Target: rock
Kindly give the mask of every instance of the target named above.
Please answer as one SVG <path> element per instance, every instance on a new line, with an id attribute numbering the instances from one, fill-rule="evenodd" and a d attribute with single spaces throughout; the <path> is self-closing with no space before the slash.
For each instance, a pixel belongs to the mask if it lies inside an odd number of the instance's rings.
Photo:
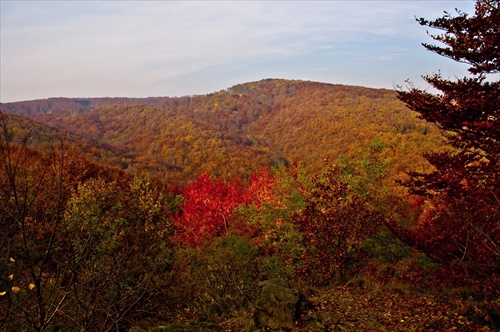
<path id="1" fill-rule="evenodd" d="M 261 293 L 257 300 L 256 307 L 254 314 L 254 319 L 255 325 L 258 329 L 278 331 L 289 331 L 295 328 L 295 324 L 299 318 L 306 305 L 307 301 L 304 296 L 300 294 L 297 290 L 277 281 L 268 280 L 260 283 Z"/>

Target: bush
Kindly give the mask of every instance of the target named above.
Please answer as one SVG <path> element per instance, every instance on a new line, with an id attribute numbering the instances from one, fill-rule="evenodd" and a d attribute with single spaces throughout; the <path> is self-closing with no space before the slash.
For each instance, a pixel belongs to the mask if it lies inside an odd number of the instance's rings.
<path id="1" fill-rule="evenodd" d="M 356 275 L 368 258 L 363 243 L 366 239 L 380 230 L 381 222 L 381 215 L 370 206 L 367 196 L 363 197 L 357 194 L 349 184 L 342 176 L 344 171 L 332 165 L 322 177 L 317 177 L 314 182 L 314 188 L 311 192 L 311 196 L 306 199 L 307 206 L 293 217 L 294 222 L 298 230 L 304 234 L 300 241 L 305 249 L 302 257 L 304 265 L 296 269 L 300 277 L 317 285 L 327 285 L 337 281 L 344 282 Z"/>
<path id="2" fill-rule="evenodd" d="M 258 249 L 242 238 L 232 235 L 228 235 L 222 238 L 217 238 L 205 246 L 181 248 L 177 251 L 174 264 L 175 282 L 170 291 L 178 308 L 183 314 L 209 321 L 214 321 L 221 317 L 229 317 L 233 311 L 246 308 L 255 300 L 257 288 L 256 267 L 255 261 Z"/>

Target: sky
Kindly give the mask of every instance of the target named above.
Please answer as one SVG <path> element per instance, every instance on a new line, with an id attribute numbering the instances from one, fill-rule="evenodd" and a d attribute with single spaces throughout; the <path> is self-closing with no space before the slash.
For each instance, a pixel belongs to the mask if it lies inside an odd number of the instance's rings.
<path id="1" fill-rule="evenodd" d="M 90 0 L 82 1 L 0 0 L 0 102 L 8 102 L 60 97 L 119 97 L 182 96 L 212 93 L 243 83 L 269 78 L 297 79 L 321 82 L 393 89 L 397 85 L 404 86 L 407 79 L 422 89 L 429 88 L 420 76 L 440 71 L 446 77 L 465 76 L 467 67 L 425 50 L 421 42 L 434 42 L 415 20 L 415 16 L 433 19 L 443 16 L 444 10 L 454 14 L 456 7 L 473 15 L 474 0 L 453 1 L 417 0 L 367 1 L 278 1 L 122 1 Z"/>

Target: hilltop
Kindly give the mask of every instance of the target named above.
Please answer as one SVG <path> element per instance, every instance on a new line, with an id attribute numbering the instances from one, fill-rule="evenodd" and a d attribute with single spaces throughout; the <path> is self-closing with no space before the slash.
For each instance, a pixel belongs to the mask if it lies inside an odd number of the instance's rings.
<path id="1" fill-rule="evenodd" d="M 44 131 L 58 131 L 80 139 L 79 148 L 97 160 L 131 170 L 142 170 L 164 174 L 167 179 L 174 181 L 189 179 L 204 170 L 223 178 L 238 176 L 245 178 L 255 169 L 259 167 L 304 162 L 311 171 L 318 171 L 323 165 L 325 159 L 333 161 L 343 155 L 352 155 L 375 140 L 392 147 L 386 157 L 392 161 L 394 174 L 400 176 L 409 167 L 420 169 L 427 167 L 421 155 L 425 152 L 439 148 L 442 144 L 440 133 L 406 108 L 391 90 L 293 80 L 267 79 L 238 85 L 215 93 L 200 96 L 136 98 L 59 98 L 0 104 L 2 112 L 21 116 L 38 123 L 29 125 L 25 120 L 24 126 L 38 128 L 49 126 Z"/>
<path id="2" fill-rule="evenodd" d="M 436 239 L 437 246 L 455 244 L 440 224 L 432 224 L 438 205 L 427 198 L 409 194 L 396 180 L 403 180 L 409 170 L 426 171 L 431 167 L 422 154 L 446 149 L 442 134 L 404 106 L 394 91 L 314 82 L 270 79 L 236 85 L 218 92 L 200 96 L 140 98 L 59 98 L 2 104 L 0 120 L 2 167 L 0 171 L 1 245 L 4 273 L 0 278 L 0 304 L 5 315 L 0 320 L 0 324 L 12 331 L 35 325 L 40 330 L 94 330 L 100 327 L 133 330 L 140 327 L 156 329 L 221 331 L 252 330 L 262 280 L 277 280 L 301 292 L 311 302 L 292 325 L 301 331 L 336 330 L 446 330 L 458 328 L 486 331 L 498 325 L 497 279 L 481 279 L 477 285 L 464 279 L 454 268 L 441 263 L 419 247 L 421 239 Z M 438 226 L 423 233 L 421 225 Z M 449 227 L 456 227 L 455 217 L 451 216 Z"/>

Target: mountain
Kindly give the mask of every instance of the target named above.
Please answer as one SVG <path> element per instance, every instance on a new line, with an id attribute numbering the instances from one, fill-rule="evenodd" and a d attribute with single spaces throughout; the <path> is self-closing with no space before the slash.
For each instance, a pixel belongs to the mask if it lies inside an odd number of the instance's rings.
<path id="1" fill-rule="evenodd" d="M 207 95 L 178 97 L 132 98 L 59 98 L 0 104 L 2 113 L 18 115 L 31 122 L 32 134 L 40 132 L 67 132 L 78 147 L 95 159 L 116 165 L 124 169 L 154 172 L 176 182 L 191 178 L 204 170 L 222 178 L 230 178 L 236 175 L 246 178 L 256 168 L 303 161 L 311 171 L 318 171 L 323 165 L 325 159 L 335 160 L 342 155 L 353 155 L 373 142 L 381 142 L 386 147 L 381 156 L 391 162 L 391 171 L 395 178 L 409 168 L 422 170 L 428 166 L 421 156 L 425 152 L 444 148 L 441 134 L 406 108 L 396 97 L 396 93 L 391 90 L 293 80 L 268 79 L 260 81 L 236 85 L 225 90 Z"/>

